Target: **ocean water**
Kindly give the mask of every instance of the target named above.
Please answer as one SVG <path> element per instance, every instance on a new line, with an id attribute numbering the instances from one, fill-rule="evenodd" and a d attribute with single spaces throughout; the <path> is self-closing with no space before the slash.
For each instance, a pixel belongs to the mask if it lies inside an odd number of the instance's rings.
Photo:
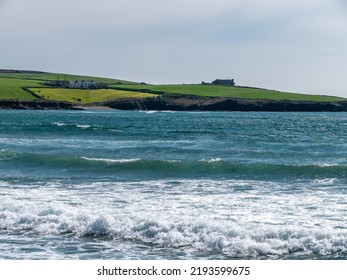
<path id="1" fill-rule="evenodd" d="M 1 110 L 0 115 L 0 259 L 347 259 L 347 113 L 281 113 L 195 112 L 87 111 L 21 111 Z"/>

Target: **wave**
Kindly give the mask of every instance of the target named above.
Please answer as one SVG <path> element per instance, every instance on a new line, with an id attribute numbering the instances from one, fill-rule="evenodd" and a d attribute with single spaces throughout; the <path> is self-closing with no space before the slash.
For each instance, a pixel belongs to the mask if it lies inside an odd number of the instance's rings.
<path id="1" fill-rule="evenodd" d="M 95 162 L 113 163 L 121 163 L 136 162 L 142 160 L 140 159 L 116 159 L 100 158 L 95 158 L 81 157 L 81 159 L 84 159 L 88 161 Z"/>
<path id="2" fill-rule="evenodd" d="M 6 161 L 10 163 L 19 164 L 23 166 L 53 168 L 78 169 L 89 169 L 93 171 L 107 172 L 112 171 L 152 172 L 158 175 L 191 177 L 224 176 L 228 178 L 236 178 L 267 179 L 276 178 L 281 179 L 292 178 L 317 180 L 324 179 L 347 179 L 347 165 L 327 164 L 298 165 L 282 164 L 256 163 L 241 163 L 223 160 L 221 158 L 184 161 L 180 160 L 166 160 L 150 159 L 132 158 L 128 159 L 120 158 L 98 158 L 82 156 L 72 156 L 41 154 L 15 152 L 4 150 L 0 150 L 0 161 Z"/>
<path id="3" fill-rule="evenodd" d="M 235 258 L 299 258 L 303 257 L 312 258 L 319 257 L 339 258 L 347 256 L 347 235 L 345 231 L 325 228 L 317 229 L 311 229 L 295 226 L 264 225 L 260 226 L 248 225 L 237 223 L 227 226 L 217 226 L 202 222 L 171 222 L 138 218 L 134 217 L 114 216 L 104 214 L 76 213 L 70 213 L 60 209 L 49 208 L 38 212 L 29 211 L 25 212 L 17 209 L 9 209 L 0 212 L 0 230 L 9 234 L 24 233 L 44 235 L 74 235 L 80 237 L 88 237 L 112 240 L 121 240 L 133 242 L 141 242 L 155 246 L 176 249 L 185 248 L 202 252 L 212 252 Z"/>
<path id="4" fill-rule="evenodd" d="M 54 122 L 51 124 L 55 125 L 60 126 L 67 126 L 67 124 L 59 122 Z"/>
<path id="5" fill-rule="evenodd" d="M 25 124 L 16 126 L 7 127 L 6 129 L 11 132 L 18 131 L 29 133 L 36 133 L 40 132 L 47 133 L 59 133 L 60 137 L 64 137 L 64 133 L 72 133 L 87 132 L 85 133 L 92 132 L 109 132 L 120 131 L 116 129 L 115 130 L 115 126 L 111 124 L 98 124 L 79 122 L 75 122 L 53 121 L 55 122 L 36 124 L 38 125 L 33 126 L 29 124 Z"/>
<path id="6" fill-rule="evenodd" d="M 1 150 L 0 151 L 0 161 L 10 160 L 14 158 L 20 154 L 20 153 L 10 151 L 3 149 Z"/>
<path id="7" fill-rule="evenodd" d="M 85 129 L 90 128 L 94 129 L 98 129 L 103 128 L 98 126 L 86 124 L 69 124 L 61 122 L 53 122 L 52 124 L 53 126 L 62 127 L 78 128 Z"/>

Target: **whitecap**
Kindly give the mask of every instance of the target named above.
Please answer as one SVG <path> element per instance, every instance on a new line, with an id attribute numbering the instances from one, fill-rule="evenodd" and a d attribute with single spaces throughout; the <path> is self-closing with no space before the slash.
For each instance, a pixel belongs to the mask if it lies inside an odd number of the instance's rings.
<path id="1" fill-rule="evenodd" d="M 60 122 L 53 122 L 52 124 L 56 125 L 57 126 L 66 126 L 67 124 Z"/>
<path id="2" fill-rule="evenodd" d="M 324 185 L 331 185 L 337 182 L 339 180 L 335 178 L 325 178 L 323 179 L 316 179 L 312 182 L 315 184 Z"/>
<path id="3" fill-rule="evenodd" d="M 84 157 L 80 157 L 83 159 L 90 161 L 97 161 L 109 163 L 119 163 L 134 162 L 142 160 L 138 158 L 132 159 L 117 159 L 101 158 L 94 158 Z"/>
<path id="4" fill-rule="evenodd" d="M 84 128 L 89 128 L 92 126 L 90 125 L 82 125 L 76 124 L 76 127 L 86 129 Z"/>
<path id="5" fill-rule="evenodd" d="M 217 162 L 223 162 L 223 159 L 219 158 L 214 158 L 210 159 L 207 159 L 209 160 L 205 159 L 199 160 L 201 162 L 206 162 L 210 163 Z"/>

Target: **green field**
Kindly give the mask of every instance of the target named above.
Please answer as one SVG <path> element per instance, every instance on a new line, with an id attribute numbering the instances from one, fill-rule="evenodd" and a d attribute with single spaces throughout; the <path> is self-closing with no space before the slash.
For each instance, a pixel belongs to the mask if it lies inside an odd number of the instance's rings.
<path id="1" fill-rule="evenodd" d="M 65 80 L 69 81 L 78 80 L 94 80 L 94 81 L 106 83 L 111 86 L 113 85 L 126 84 L 138 84 L 136 83 L 122 80 L 105 78 L 76 75 L 48 73 L 28 73 L 24 72 L 16 73 L 6 73 L 0 72 L 0 100 L 37 100 L 38 98 L 22 88 L 31 88 L 31 91 L 37 93 L 38 89 L 44 92 L 47 90 L 44 85 L 45 82 L 55 80 Z M 96 91 L 82 91 L 77 89 L 73 89 L 65 91 L 58 91 L 62 89 L 54 89 L 54 91 L 48 93 L 50 94 L 43 94 L 47 100 L 70 101 L 79 104 L 85 104 L 87 103 L 107 101 L 112 99 L 125 98 L 140 98 L 153 96 L 153 95 L 144 93 L 116 91 L 112 89 L 108 90 L 104 90 L 100 92 Z"/>
<path id="2" fill-rule="evenodd" d="M 11 72 L 0 70 L 0 100 L 38 100 L 36 94 L 47 100 L 69 101 L 78 104 L 86 104 L 107 101 L 120 98 L 142 98 L 156 96 L 156 94 L 186 94 L 207 97 L 249 98 L 256 99 L 287 100 L 332 102 L 347 100 L 339 97 L 319 95 L 301 94 L 254 88 L 205 85 L 181 85 L 151 85 L 115 79 L 65 74 L 48 73 L 40 72 L 35 73 L 23 71 Z M 60 88 L 48 87 L 43 83 L 53 80 L 64 80 L 68 81 L 77 80 L 92 80 L 108 84 L 109 89 L 97 90 L 66 89 Z M 34 93 L 34 95 L 24 89 L 28 88 Z"/>
<path id="3" fill-rule="evenodd" d="M 0 71 L 0 78 L 8 78 L 20 80 L 36 80 L 42 82 L 56 80 L 65 80 L 69 81 L 78 80 L 93 80 L 98 82 L 102 82 L 110 84 L 110 85 L 119 83 L 130 84 L 137 84 L 137 83 L 129 81 L 107 78 L 97 77 L 78 75 L 65 74 L 53 73 L 1 73 Z"/>
<path id="4" fill-rule="evenodd" d="M 346 100 L 346 99 L 339 97 L 319 95 L 300 94 L 294 93 L 283 92 L 272 90 L 259 89 L 253 88 L 231 87 L 223 86 L 201 85 L 121 85 L 116 87 L 127 89 L 145 90 L 149 90 L 155 92 L 177 93 L 195 95 L 207 97 L 225 97 L 261 99 L 282 100 L 292 100 L 311 101 L 332 102 Z"/>
<path id="5" fill-rule="evenodd" d="M 28 86 L 33 87 L 40 86 L 39 82 L 34 80 L 21 80 L 9 78 L 1 78 L 0 76 L 0 99 L 3 100 L 36 100 L 37 98 L 32 95 L 28 92 L 22 89 L 22 87 L 24 87 Z"/>
<path id="6" fill-rule="evenodd" d="M 30 88 L 31 91 L 47 100 L 64 101 L 68 101 L 73 103 L 82 104 L 84 105 L 98 102 L 102 102 L 124 98 L 143 98 L 156 96 L 157 95 L 146 93 L 138 92 L 124 91 L 112 89 L 105 89 L 87 90 L 77 89 L 55 88 Z"/>

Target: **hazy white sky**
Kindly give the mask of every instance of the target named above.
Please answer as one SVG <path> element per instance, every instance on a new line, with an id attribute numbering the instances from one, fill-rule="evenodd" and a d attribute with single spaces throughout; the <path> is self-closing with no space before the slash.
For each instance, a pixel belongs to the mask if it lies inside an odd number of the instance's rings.
<path id="1" fill-rule="evenodd" d="M 256 86 L 288 91 L 347 96 L 347 0 L 164 0 L 0 0 L 0 68 L 41 70 L 46 71 L 102 76 L 153 83 L 198 83 L 202 81 L 211 81 L 217 78 L 234 78 L 238 85 Z"/>

